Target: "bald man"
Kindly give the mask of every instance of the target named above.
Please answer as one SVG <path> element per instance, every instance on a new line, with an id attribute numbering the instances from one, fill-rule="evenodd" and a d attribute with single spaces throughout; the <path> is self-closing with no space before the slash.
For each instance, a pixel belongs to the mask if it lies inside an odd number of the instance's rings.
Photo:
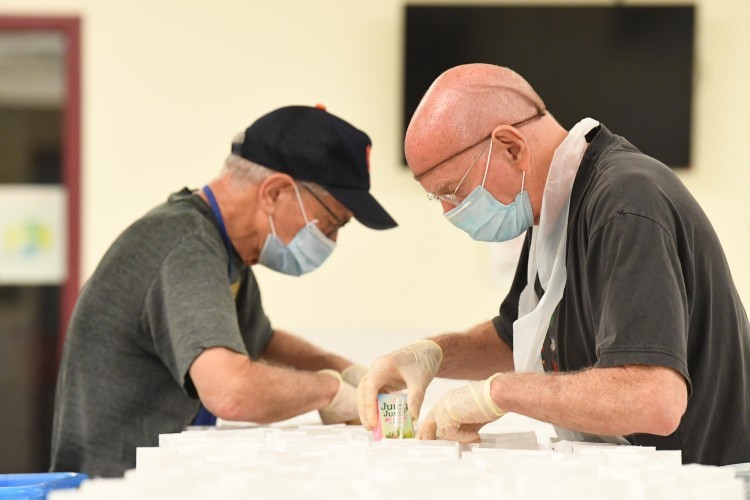
<path id="1" fill-rule="evenodd" d="M 358 387 L 359 415 L 367 428 L 377 423 L 377 393 L 407 389 L 411 414 L 417 419 L 427 385 L 436 376 L 477 381 L 445 394 L 420 425 L 419 438 L 477 442 L 479 428 L 510 411 L 553 424 L 561 438 L 650 446 L 681 451 L 683 462 L 721 465 L 750 461 L 750 327 L 718 238 L 704 212 L 672 171 L 589 117 L 567 130 L 560 126 L 528 82 L 509 69 L 482 63 L 455 67 L 440 75 L 424 96 L 411 121 L 405 139 L 406 157 L 415 178 L 442 207 L 444 217 L 478 241 L 505 241 L 526 234 L 513 283 L 496 317 L 459 334 L 447 334 L 415 342 L 376 360 Z"/>

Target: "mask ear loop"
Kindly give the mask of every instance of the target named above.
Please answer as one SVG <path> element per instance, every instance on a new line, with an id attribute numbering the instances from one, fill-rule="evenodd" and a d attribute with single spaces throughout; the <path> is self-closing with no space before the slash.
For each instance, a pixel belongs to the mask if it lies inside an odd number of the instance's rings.
<path id="1" fill-rule="evenodd" d="M 272 217 L 269 213 L 269 221 L 271 229 L 273 236 L 278 236 L 276 235 L 275 226 L 273 222 Z"/>
<path id="2" fill-rule="evenodd" d="M 484 187 L 488 171 L 489 164 L 491 157 L 493 139 L 491 136 L 490 141 L 488 155 L 485 171 L 482 183 L 482 187 Z M 524 190 L 525 180 L 525 171 L 522 171 L 522 179 L 521 192 L 525 191 Z"/>
<path id="3" fill-rule="evenodd" d="M 493 142 L 493 138 L 491 135 L 489 144 L 488 157 L 486 163 L 485 171 L 482 183 L 482 188 L 484 188 L 485 183 L 488 172 L 489 163 L 490 163 L 492 148 Z"/>

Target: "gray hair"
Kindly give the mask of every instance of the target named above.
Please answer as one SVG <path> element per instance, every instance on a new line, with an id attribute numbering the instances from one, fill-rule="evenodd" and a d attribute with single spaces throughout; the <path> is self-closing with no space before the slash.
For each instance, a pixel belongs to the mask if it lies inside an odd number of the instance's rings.
<path id="1" fill-rule="evenodd" d="M 236 183 L 240 184 L 245 183 L 251 183 L 256 184 L 261 182 L 268 177 L 276 172 L 275 171 L 248 160 L 236 154 L 232 153 L 226 157 L 222 170 L 222 174 L 228 173 Z M 236 134 L 232 141 L 233 144 L 241 143 L 244 139 L 244 132 Z"/>
<path id="2" fill-rule="evenodd" d="M 278 171 L 263 166 L 248 160 L 236 154 L 232 153 L 226 157 L 222 170 L 222 174 L 229 173 L 233 181 L 238 184 L 249 183 L 258 184 Z M 326 190 L 315 183 L 303 181 L 296 181 L 311 189 L 314 193 L 320 196 L 327 194 Z M 242 143 L 245 137 L 244 132 L 240 132 L 233 138 L 232 143 L 237 144 Z"/>

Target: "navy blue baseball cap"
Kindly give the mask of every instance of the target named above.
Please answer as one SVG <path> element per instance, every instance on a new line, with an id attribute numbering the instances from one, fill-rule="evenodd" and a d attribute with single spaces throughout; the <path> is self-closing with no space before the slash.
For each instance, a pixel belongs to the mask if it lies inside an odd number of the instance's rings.
<path id="1" fill-rule="evenodd" d="M 250 161 L 270 169 L 287 174 L 297 180 L 312 182 L 324 188 L 345 207 L 350 210 L 358 221 L 369 228 L 381 230 L 396 227 L 397 223 L 374 198 L 370 193 L 369 159 L 371 144 L 368 135 L 342 119 L 326 111 L 322 105 L 314 107 L 304 106 L 288 106 L 273 111 L 261 117 L 247 128 L 242 142 L 232 144 L 232 152 Z"/>

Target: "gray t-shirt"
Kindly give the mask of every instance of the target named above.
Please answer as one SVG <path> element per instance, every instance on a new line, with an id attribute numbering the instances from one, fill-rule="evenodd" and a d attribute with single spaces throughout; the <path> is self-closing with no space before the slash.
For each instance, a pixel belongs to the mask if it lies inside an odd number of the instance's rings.
<path id="1" fill-rule="evenodd" d="M 653 365 L 671 368 L 685 377 L 689 392 L 688 406 L 676 431 L 670 437 L 636 433 L 625 437 L 633 444 L 682 451 L 683 462 L 720 465 L 750 461 L 750 366 L 750 325 L 736 289 L 718 237 L 698 203 L 669 168 L 638 151 L 634 146 L 602 126 L 592 139 L 579 168 L 572 191 L 569 216 L 566 261 L 567 280 L 563 297 L 552 317 L 541 355 L 547 372 L 571 372 L 593 367 L 603 368 L 627 365 Z M 511 290 L 493 321 L 502 340 L 513 347 L 513 322 L 518 316 L 518 299 L 526 283 L 530 238 L 529 230 Z M 539 297 L 544 293 L 537 277 L 535 289 Z"/>
<path id="2" fill-rule="evenodd" d="M 158 434 L 179 432 L 192 422 L 199 408 L 199 400 L 189 375 L 189 366 L 204 349 L 219 346 L 258 358 L 272 336 L 271 325 L 263 310 L 258 285 L 250 268 L 244 265 L 233 250 L 229 256 L 211 208 L 199 197 L 184 189 L 128 227 L 112 245 L 81 292 L 67 332 L 57 386 L 53 424 L 51 470 L 83 472 L 93 476 L 121 476 L 125 470 L 135 466 L 136 446 L 158 446 Z M 227 274 L 231 258 L 231 285 Z"/>

